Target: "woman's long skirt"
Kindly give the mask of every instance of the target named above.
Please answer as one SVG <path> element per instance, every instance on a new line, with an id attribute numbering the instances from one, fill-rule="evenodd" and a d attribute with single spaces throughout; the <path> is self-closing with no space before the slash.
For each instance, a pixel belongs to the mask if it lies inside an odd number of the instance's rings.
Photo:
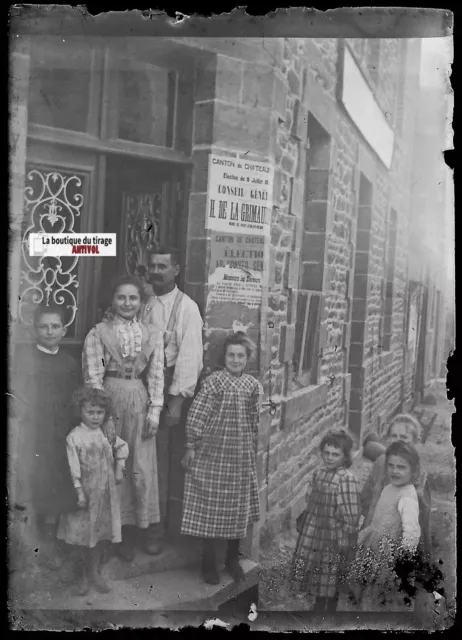
<path id="1" fill-rule="evenodd" d="M 109 377 L 104 380 L 104 387 L 112 399 L 116 432 L 121 439 L 128 443 L 129 449 L 129 456 L 126 462 L 126 473 L 121 486 L 121 526 L 134 525 L 142 529 L 160 521 L 157 468 L 156 449 L 156 438 L 146 439 L 142 437 L 146 419 L 148 396 L 146 388 L 140 379 L 122 379 Z"/>

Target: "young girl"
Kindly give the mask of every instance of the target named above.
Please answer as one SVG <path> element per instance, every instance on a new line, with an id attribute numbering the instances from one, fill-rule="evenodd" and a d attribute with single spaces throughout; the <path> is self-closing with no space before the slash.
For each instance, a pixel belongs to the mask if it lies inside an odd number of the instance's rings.
<path id="1" fill-rule="evenodd" d="M 41 305 L 36 308 L 33 317 L 35 345 L 28 345 L 20 350 L 14 362 L 13 394 L 16 399 L 16 413 L 19 425 L 18 441 L 15 453 L 17 457 L 16 471 L 17 481 L 15 503 L 24 508 L 30 517 L 30 507 L 37 520 L 39 539 L 35 543 L 46 563 L 55 566 L 57 562 L 56 547 L 53 543 L 60 514 L 75 507 L 75 496 L 66 459 L 66 437 L 73 426 L 72 393 L 80 383 L 80 369 L 78 361 L 60 344 L 66 333 L 66 315 L 63 306 Z"/>
<path id="2" fill-rule="evenodd" d="M 353 442 L 350 436 L 344 431 L 333 431 L 326 434 L 321 441 L 320 450 L 323 463 L 322 467 L 315 469 L 309 482 L 306 497 L 307 506 L 303 519 L 293 559 L 291 582 L 292 588 L 315 598 L 314 611 L 336 611 L 344 571 L 348 556 L 355 543 L 359 518 L 359 499 L 357 481 L 348 468 L 351 464 L 351 453 Z"/>
<path id="3" fill-rule="evenodd" d="M 397 591 L 397 576 L 395 570 L 396 562 L 406 553 L 411 554 L 415 553 L 421 534 L 419 522 L 419 505 L 415 484 L 420 474 L 420 460 L 416 449 L 410 444 L 397 440 L 389 446 L 385 454 L 388 484 L 384 487 L 376 504 L 370 524 L 361 530 L 358 538 L 359 548 L 348 579 L 355 588 L 357 599 L 362 602 L 366 588 L 372 599 L 383 605 L 389 605 L 396 601 Z"/>
<path id="4" fill-rule="evenodd" d="M 246 536 L 249 524 L 259 520 L 259 505 L 256 466 L 256 451 L 258 431 L 261 386 L 255 378 L 243 372 L 254 348 L 252 343 L 243 332 L 238 332 L 226 339 L 224 347 L 225 369 L 212 374 L 205 380 L 189 411 L 186 427 L 186 452 L 182 462 L 186 471 L 181 534 L 203 538 L 203 579 L 210 584 L 218 584 L 219 578 L 216 562 L 215 539 L 228 539 L 226 569 L 235 581 L 243 580 L 244 574 L 239 562 L 239 541 Z"/>
<path id="5" fill-rule="evenodd" d="M 70 470 L 77 498 L 78 511 L 61 516 L 58 532 L 58 537 L 67 543 L 81 547 L 83 575 L 78 591 L 80 596 L 89 593 L 89 579 L 100 592 L 108 593 L 110 589 L 100 572 L 101 548 L 100 542 L 109 541 L 118 544 L 121 540 L 121 527 L 119 498 L 116 485 L 122 482 L 125 461 L 129 455 L 128 444 L 117 437 L 112 448 L 101 428 L 110 408 L 110 397 L 102 390 L 86 387 L 75 393 L 75 402 L 80 411 L 81 423 L 71 431 L 67 438 L 67 453 Z"/>
<path id="6" fill-rule="evenodd" d="M 375 461 L 374 466 L 362 490 L 360 499 L 362 512 L 365 517 L 362 527 L 367 528 L 371 523 L 377 502 L 385 485 L 388 481 L 387 477 L 386 458 L 385 453 Z M 431 496 L 426 472 L 422 468 L 415 485 L 419 502 L 419 516 L 421 533 L 420 548 L 426 554 L 431 554 Z M 389 427 L 386 436 L 388 444 L 400 441 L 416 446 L 420 439 L 421 425 L 411 414 L 400 414 L 394 418 Z"/>
<path id="7" fill-rule="evenodd" d="M 104 388 L 111 397 L 116 434 L 128 443 L 130 452 L 127 464 L 127 476 L 123 481 L 121 491 L 121 520 L 123 529 L 122 544 L 118 546 L 118 553 L 124 560 L 131 561 L 134 556 L 133 542 L 137 542 L 145 553 L 157 554 L 158 548 L 150 539 L 149 526 L 160 521 L 157 476 L 156 445 L 155 435 L 158 427 L 160 413 L 163 406 L 164 358 L 162 334 L 156 330 L 147 328 L 136 320 L 140 309 L 142 292 L 140 283 L 136 277 L 126 276 L 116 280 L 111 289 L 112 303 L 111 313 L 106 313 L 105 318 L 90 331 L 85 341 L 82 355 L 85 384 L 95 388 Z M 128 527 L 137 528 L 138 532 L 137 540 L 130 540 Z M 147 389 L 143 381 L 143 375 L 146 381 Z"/>

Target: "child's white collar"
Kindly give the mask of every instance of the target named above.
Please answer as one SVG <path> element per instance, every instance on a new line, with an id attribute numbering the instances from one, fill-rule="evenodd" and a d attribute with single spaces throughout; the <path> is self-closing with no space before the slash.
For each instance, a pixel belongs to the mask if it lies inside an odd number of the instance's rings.
<path id="1" fill-rule="evenodd" d="M 37 343 L 36 346 L 39 350 L 48 354 L 55 355 L 57 354 L 59 350 L 59 346 L 53 351 L 48 349 Z"/>

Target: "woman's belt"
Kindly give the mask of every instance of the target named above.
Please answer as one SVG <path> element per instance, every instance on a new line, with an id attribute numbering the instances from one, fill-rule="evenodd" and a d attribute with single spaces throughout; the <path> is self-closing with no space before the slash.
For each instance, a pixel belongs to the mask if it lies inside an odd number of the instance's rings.
<path id="1" fill-rule="evenodd" d="M 105 373 L 105 377 L 109 377 L 113 378 L 124 379 L 128 380 L 133 379 L 140 379 L 141 375 L 132 376 L 132 373 L 123 375 L 118 372 L 114 371 L 110 371 Z"/>

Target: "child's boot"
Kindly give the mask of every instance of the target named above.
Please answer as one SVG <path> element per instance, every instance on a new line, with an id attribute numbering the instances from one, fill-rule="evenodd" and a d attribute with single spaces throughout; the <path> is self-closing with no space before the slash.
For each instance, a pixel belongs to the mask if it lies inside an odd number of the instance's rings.
<path id="1" fill-rule="evenodd" d="M 213 539 L 204 539 L 203 544 L 203 553 L 202 568 L 203 578 L 206 583 L 213 585 L 219 584 L 219 576 L 216 561 L 215 545 Z"/>
<path id="2" fill-rule="evenodd" d="M 228 544 L 225 567 L 229 574 L 230 574 L 234 581 L 239 582 L 243 581 L 245 579 L 245 575 L 243 570 L 239 562 L 239 550 L 240 540 L 228 540 Z"/>

